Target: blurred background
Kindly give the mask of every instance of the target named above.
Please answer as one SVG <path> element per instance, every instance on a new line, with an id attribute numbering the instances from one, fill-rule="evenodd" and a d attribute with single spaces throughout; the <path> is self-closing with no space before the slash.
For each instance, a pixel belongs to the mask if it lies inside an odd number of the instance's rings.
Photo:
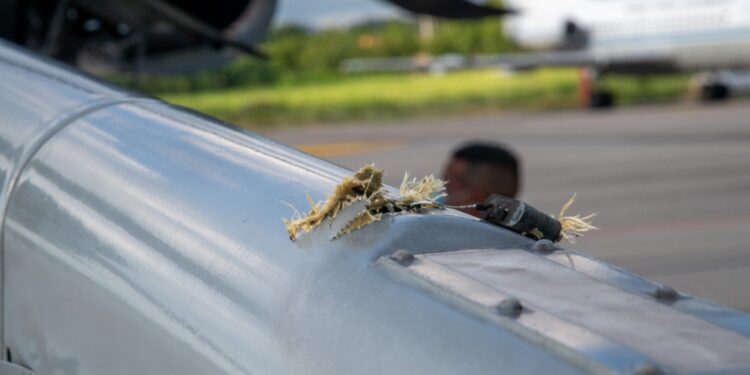
<path id="1" fill-rule="evenodd" d="M 571 247 L 688 293 L 750 312 L 750 246 L 744 235 L 750 233 L 750 105 L 745 97 L 750 87 L 750 0 L 570 0 L 551 3 L 538 0 L 489 1 L 367 0 L 232 0 L 201 4 L 179 1 L 6 0 L 0 3 L 0 36 L 121 84 L 142 90 L 176 104 L 212 115 L 351 169 L 373 162 L 386 170 L 388 183 L 398 186 L 404 173 L 441 176 L 453 150 L 468 141 L 504 144 L 520 158 L 521 179 L 520 198 L 554 215 L 573 193 L 578 193 L 572 214 L 598 213 L 594 223 L 602 229 L 586 235 Z"/>

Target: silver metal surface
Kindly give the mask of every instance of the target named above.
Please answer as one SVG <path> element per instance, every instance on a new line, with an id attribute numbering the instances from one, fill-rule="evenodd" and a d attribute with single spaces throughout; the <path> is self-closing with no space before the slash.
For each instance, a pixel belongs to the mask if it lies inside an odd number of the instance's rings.
<path id="1" fill-rule="evenodd" d="M 539 333 L 569 348 L 609 367 L 614 356 L 622 352 L 617 343 L 626 345 L 630 350 L 646 354 L 653 359 L 633 357 L 624 368 L 635 368 L 641 363 L 659 363 L 661 367 L 684 373 L 698 373 L 750 368 L 750 338 L 709 323 L 704 320 L 671 308 L 646 295 L 634 294 L 607 283 L 594 281 L 589 277 L 524 250 L 497 250 L 489 249 L 417 255 L 408 269 L 431 283 L 472 303 L 489 308 L 499 306 L 509 316 L 519 316 L 520 309 L 514 314 L 508 314 L 514 301 L 548 325 L 547 329 L 539 330 L 523 315 L 515 322 L 528 330 L 521 333 Z M 588 342 L 578 342 L 570 335 L 553 333 L 580 330 L 605 342 L 596 345 L 595 351 Z M 553 327 L 549 327 L 549 321 L 560 319 Z M 613 351 L 604 350 L 608 343 Z"/>
<path id="2" fill-rule="evenodd" d="M 465 249 L 515 248 L 531 251 L 534 241 L 451 210 L 421 214 L 398 214 L 333 241 L 341 222 L 328 222 L 292 243 L 280 219 L 293 215 L 287 204 L 305 208 L 307 195 L 322 200 L 348 171 L 292 149 L 160 102 L 131 96 L 0 43 L 0 173 L 5 214 L 2 223 L 2 284 L 3 348 L 10 348 L 14 361 L 40 374 L 369 374 L 398 373 L 460 374 L 528 374 L 633 373 L 635 364 L 655 363 L 650 356 L 599 334 L 597 329 L 575 325 L 524 301 L 524 296 L 505 294 L 483 284 L 471 283 L 473 296 L 489 296 L 485 306 L 434 292 L 435 286 L 417 277 L 419 288 L 404 282 L 421 261 L 410 264 L 408 253 L 420 261 L 422 253 L 450 252 Z M 572 252 L 567 258 L 583 264 L 580 274 L 649 299 L 654 304 L 654 285 Z M 682 319 L 705 318 L 747 336 L 748 316 L 698 300 L 681 298 L 665 308 L 683 309 Z M 498 315 L 497 306 L 506 297 L 517 297 L 524 308 L 519 316 Z M 564 266 L 559 250 L 544 257 Z M 551 263 L 561 275 L 574 271 Z M 400 265 L 389 257 L 401 249 Z M 353 213 L 344 211 L 338 221 Z"/>
<path id="3" fill-rule="evenodd" d="M 626 291 L 636 294 L 654 296 L 656 290 L 662 286 L 621 269 L 569 250 L 555 252 L 545 258 L 561 265 L 568 267 L 596 280 L 608 283 Z M 687 296 L 683 296 L 675 301 L 670 301 L 670 306 L 675 309 L 689 314 L 730 330 L 741 334 L 746 337 L 750 337 L 750 321 L 747 314 L 715 303 Z"/>
<path id="4" fill-rule="evenodd" d="M 109 86 L 86 79 L 74 72 L 55 64 L 12 48 L 9 43 L 0 41 L 0 57 L 2 88 L 0 92 L 0 113 L 2 113 L 2 129 L 0 133 L 0 210 L 0 238 L 2 238 L 4 215 L 11 191 L 21 168 L 34 152 L 53 132 L 78 115 L 105 105 L 119 102 L 126 98 L 134 98 L 132 94 L 116 90 Z M 3 331 L 3 319 L 0 317 L 0 347 L 2 347 Z M 0 282 L 0 300 L 2 297 L 4 283 Z M 4 264 L 3 253 L 0 249 L 0 264 Z M 4 277 L 0 270 L 0 281 Z"/>
<path id="5" fill-rule="evenodd" d="M 19 148 L 34 139 L 45 139 L 22 167 L 13 167 L 10 158 L 6 170 L 22 168 L 8 205 L 3 243 L 5 341 L 16 360 L 40 374 L 227 373 L 282 374 L 406 373 L 427 372 L 437 374 L 498 372 L 580 373 L 580 369 L 557 358 L 530 361 L 544 356 L 546 350 L 389 279 L 371 264 L 378 256 L 402 249 L 424 248 L 449 250 L 502 243 L 518 247 L 531 241 L 456 213 L 394 216 L 335 241 L 326 225 L 292 243 L 280 220 L 293 214 L 285 202 L 304 208 L 306 194 L 321 200 L 348 171 L 248 133 L 243 133 L 164 104 L 144 102 L 106 106 L 70 122 L 50 137 L 38 138 L 59 116 L 100 99 L 124 95 L 103 89 L 77 90 L 66 83 L 65 71 L 43 65 L 26 70 L 0 63 L 0 92 L 12 92 L 6 82 L 33 88 L 15 109 L 14 98 L 0 95 L 0 101 L 10 113 L 29 106 L 28 113 L 42 117 L 24 124 L 36 123 L 40 130 L 18 142 Z M 17 135 L 11 117 L 0 119 L 2 138 Z M 16 52 L 3 47 L 0 56 L 10 60 Z M 47 116 L 39 116 L 48 107 L 61 107 Z M 470 241 L 454 233 L 472 233 Z M 41 93 L 48 95 L 42 102 L 34 100 Z"/>
<path id="6" fill-rule="evenodd" d="M 0 375 L 34 375 L 36 374 L 32 371 L 17 365 L 4 361 L 0 361 Z"/>
<path id="7" fill-rule="evenodd" d="M 652 358 L 584 327 L 569 323 L 559 317 L 532 306 L 528 306 L 522 301 L 503 291 L 498 290 L 497 286 L 483 282 L 420 255 L 409 268 L 395 267 L 385 258 L 381 259 L 380 266 L 389 274 L 407 283 L 414 283 L 427 292 L 470 314 L 476 315 L 496 324 L 546 349 L 549 356 L 554 356 L 574 364 L 590 373 L 629 373 L 640 363 L 654 362 Z M 516 300 L 523 305 L 523 314 L 505 314 L 497 309 L 509 301 Z"/>
<path id="8" fill-rule="evenodd" d="M 321 200 L 345 171 L 276 145 L 158 104 L 127 104 L 95 112 L 66 127 L 38 151 L 20 178 L 8 212 L 5 244 L 8 260 L 8 299 L 9 343 L 17 354 L 41 372 L 51 372 L 72 355 L 78 373 L 103 373 L 112 368 L 127 368 L 129 373 L 308 373 L 401 372 L 418 365 L 435 373 L 484 372 L 487 365 L 499 366 L 504 360 L 495 353 L 513 342 L 507 356 L 543 351 L 517 338 L 493 334 L 478 323 L 436 302 L 416 301 L 409 290 L 388 281 L 368 264 L 395 246 L 408 249 L 425 240 L 409 238 L 416 229 L 434 238 L 433 246 L 458 249 L 467 241 L 450 234 L 454 230 L 479 230 L 474 237 L 487 244 L 499 242 L 524 243 L 528 241 L 459 215 L 399 216 L 332 242 L 328 227 L 290 242 L 280 219 L 292 214 L 285 201 L 302 208 L 305 192 Z M 453 347 L 457 336 L 464 336 L 462 349 Z M 447 357 L 444 363 L 429 363 L 437 355 Z M 23 342 L 31 337 L 40 342 L 31 347 Z M 562 368 L 551 360 L 540 367 Z M 101 343 L 101 336 L 119 338 Z M 77 318 L 94 314 L 95 320 Z M 408 353 L 397 348 L 413 347 Z"/>

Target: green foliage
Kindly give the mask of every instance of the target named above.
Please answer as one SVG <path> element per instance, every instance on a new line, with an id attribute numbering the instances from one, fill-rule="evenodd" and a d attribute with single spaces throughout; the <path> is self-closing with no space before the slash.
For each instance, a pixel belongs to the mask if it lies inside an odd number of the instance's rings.
<path id="1" fill-rule="evenodd" d="M 219 88 L 247 86 L 264 86 L 279 82 L 283 71 L 276 66 L 254 58 L 242 56 L 236 59 L 230 64 L 214 70 L 195 73 L 187 75 L 170 75 L 148 76 L 136 83 L 131 78 L 124 76 L 109 77 L 116 83 L 125 86 L 133 86 L 139 90 L 155 94 L 174 92 L 193 92 Z"/>
<path id="2" fill-rule="evenodd" d="M 338 66 L 339 62 L 348 57 L 355 55 L 356 48 L 356 37 L 344 30 L 338 29 L 329 29 L 312 34 L 306 41 L 305 45 L 299 52 L 300 65 L 302 69 L 308 70 L 313 72 L 328 71 L 335 70 Z M 272 60 L 275 57 L 271 55 Z"/>
<path id="3" fill-rule="evenodd" d="M 295 26 L 287 26 L 275 30 L 267 42 L 263 45 L 263 49 L 270 57 L 270 64 L 275 66 L 284 71 L 299 69 L 303 68 L 299 54 L 305 47 L 309 38 L 309 32 L 301 27 Z"/>
<path id="4" fill-rule="evenodd" d="M 434 38 L 426 43 L 428 51 L 432 54 L 437 55 L 449 53 L 476 54 L 509 52 L 518 50 L 518 48 L 505 38 L 502 32 L 502 26 L 500 18 L 486 18 L 481 20 L 443 21 L 437 23 Z"/>
<path id="5" fill-rule="evenodd" d="M 149 77 L 138 84 L 140 89 L 161 95 L 167 100 L 241 124 L 251 126 L 282 123 L 320 122 L 396 117 L 491 109 L 514 109 L 567 108 L 577 106 L 577 79 L 574 69 L 545 69 L 506 77 L 494 70 L 455 72 L 442 76 L 431 76 L 419 73 L 340 75 L 337 68 L 344 59 L 364 57 L 393 57 L 451 53 L 472 54 L 513 52 L 518 48 L 503 36 L 501 21 L 498 17 L 475 21 L 435 21 L 433 38 L 421 38 L 417 23 L 399 20 L 363 23 L 347 29 L 335 28 L 315 31 L 296 26 L 276 28 L 261 47 L 269 57 L 266 61 L 248 57 L 237 58 L 232 63 L 217 69 L 188 75 Z M 618 103 L 625 104 L 656 100 L 672 100 L 686 92 L 687 78 L 683 76 L 657 77 L 648 80 L 608 76 L 604 82 L 616 95 Z M 128 83 L 128 78 L 119 76 L 118 81 Z"/>
<path id="6" fill-rule="evenodd" d="M 413 22 L 395 21 L 384 22 L 373 22 L 352 27 L 348 32 L 354 37 L 355 48 L 350 56 L 345 58 L 364 57 L 385 57 L 408 56 L 412 55 L 420 51 L 421 46 L 417 28 Z"/>
<path id="7" fill-rule="evenodd" d="M 432 39 L 421 39 L 416 22 L 397 20 L 364 23 L 347 29 L 333 28 L 315 31 L 292 25 L 274 29 L 261 48 L 270 58 L 266 61 L 243 56 L 227 65 L 213 70 L 178 76 L 161 76 L 147 77 L 139 83 L 138 89 L 152 93 L 189 92 L 248 86 L 263 87 L 274 84 L 293 84 L 330 79 L 337 74 L 341 62 L 346 59 L 365 57 L 398 57 L 422 54 L 467 53 L 494 53 L 515 50 L 514 46 L 503 37 L 499 18 L 489 18 L 478 21 L 436 21 L 436 33 Z M 113 78 L 120 83 L 129 82 L 125 77 Z"/>

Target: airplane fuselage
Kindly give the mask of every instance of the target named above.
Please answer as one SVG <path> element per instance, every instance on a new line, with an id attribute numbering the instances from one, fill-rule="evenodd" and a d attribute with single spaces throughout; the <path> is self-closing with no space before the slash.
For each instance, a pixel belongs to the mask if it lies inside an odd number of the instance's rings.
<path id="1" fill-rule="evenodd" d="M 565 49 L 586 50 L 598 61 L 606 62 L 623 60 L 623 56 L 636 56 L 626 60 L 636 63 L 639 56 L 644 56 L 643 60 L 668 62 L 674 69 L 686 71 L 725 68 L 740 68 L 750 66 L 750 1 L 734 0 L 623 0 L 600 1 L 587 0 L 556 2 L 553 6 L 535 1 L 525 1 L 512 4 L 519 7 L 521 14 L 506 21 L 506 33 L 524 47 L 535 49 Z"/>

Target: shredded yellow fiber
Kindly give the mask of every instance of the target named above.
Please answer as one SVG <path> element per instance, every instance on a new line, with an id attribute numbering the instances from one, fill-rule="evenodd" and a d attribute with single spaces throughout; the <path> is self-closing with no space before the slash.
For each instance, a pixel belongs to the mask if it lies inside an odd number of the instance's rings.
<path id="1" fill-rule="evenodd" d="M 589 231 L 599 229 L 592 225 L 590 219 L 596 215 L 595 213 L 582 217 L 578 215 L 574 216 L 565 216 L 567 211 L 575 201 L 576 197 L 576 194 L 573 195 L 563 206 L 559 215 L 559 221 L 561 225 L 561 233 L 562 237 L 571 243 L 575 243 L 576 239 L 582 236 L 582 234 Z"/>
<path id="2" fill-rule="evenodd" d="M 394 199 L 386 198 L 386 191 L 383 186 L 383 170 L 375 168 L 373 164 L 362 168 L 352 176 L 345 177 L 336 187 L 333 193 L 322 203 L 315 203 L 308 195 L 308 202 L 312 208 L 303 218 L 295 208 L 295 216 L 291 219 L 284 219 L 284 224 L 291 239 L 295 241 L 300 231 L 309 232 L 319 225 L 327 218 L 335 218 L 342 209 L 351 205 L 355 202 L 362 201 L 368 202 L 366 206 L 355 218 L 350 221 L 335 235 L 334 239 L 382 219 L 384 212 L 394 212 L 408 210 L 413 203 L 421 202 L 422 207 L 438 208 L 436 199 L 444 195 L 445 182 L 432 176 L 425 177 L 419 181 L 415 179 L 410 180 L 406 174 L 400 189 L 400 196 Z"/>
<path id="3" fill-rule="evenodd" d="M 335 218 L 341 210 L 356 201 L 364 199 L 369 202 L 368 207 L 384 204 L 384 193 L 382 180 L 383 170 L 375 168 L 373 164 L 362 168 L 352 176 L 345 177 L 336 187 L 333 193 L 323 203 L 316 203 L 308 195 L 307 199 L 312 209 L 302 218 L 283 219 L 291 240 L 295 240 L 300 230 L 308 233 L 323 222 L 327 218 Z"/>
<path id="4" fill-rule="evenodd" d="M 416 202 L 433 202 L 437 199 L 446 195 L 445 192 L 445 188 L 446 182 L 436 178 L 431 175 L 425 177 L 420 180 L 414 178 L 409 181 L 409 176 L 406 172 L 400 187 L 400 196 L 397 203 L 398 205 L 407 206 Z"/>
<path id="5" fill-rule="evenodd" d="M 383 182 L 384 171 L 369 165 L 362 168 L 353 175 L 345 177 L 335 188 L 333 193 L 323 202 L 314 202 L 311 197 L 306 196 L 311 209 L 304 216 L 292 206 L 295 215 L 290 219 L 283 220 L 290 238 L 295 241 L 300 231 L 309 232 L 320 225 L 327 219 L 334 219 L 345 208 L 357 202 L 365 202 L 365 207 L 352 219 L 345 224 L 331 239 L 335 239 L 382 219 L 384 214 L 407 211 L 411 212 L 427 209 L 452 208 L 441 204 L 435 200 L 445 195 L 445 182 L 431 175 L 418 180 L 405 174 L 399 190 L 399 196 L 395 198 L 387 197 Z M 564 216 L 575 200 L 575 193 L 563 206 L 558 219 L 561 225 L 561 236 L 572 243 L 585 232 L 596 229 L 590 221 L 594 214 L 583 217 L 577 216 Z M 536 234 L 538 238 L 544 237 L 541 232 Z"/>

